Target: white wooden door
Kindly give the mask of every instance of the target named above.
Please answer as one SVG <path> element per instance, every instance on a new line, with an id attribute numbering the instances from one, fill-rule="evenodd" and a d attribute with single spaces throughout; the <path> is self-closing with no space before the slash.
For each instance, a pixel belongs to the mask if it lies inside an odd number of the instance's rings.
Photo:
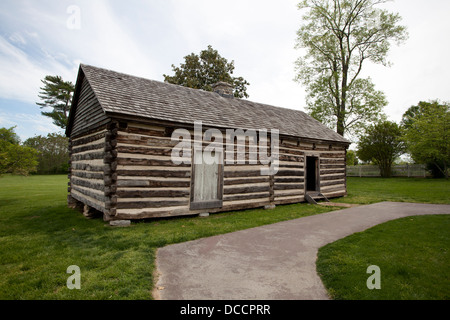
<path id="1" fill-rule="evenodd" d="M 204 209 L 221 207 L 222 203 L 222 164 L 217 162 L 209 163 L 203 158 L 203 154 L 201 150 L 195 150 L 193 156 L 193 174 L 191 182 L 191 209 Z"/>

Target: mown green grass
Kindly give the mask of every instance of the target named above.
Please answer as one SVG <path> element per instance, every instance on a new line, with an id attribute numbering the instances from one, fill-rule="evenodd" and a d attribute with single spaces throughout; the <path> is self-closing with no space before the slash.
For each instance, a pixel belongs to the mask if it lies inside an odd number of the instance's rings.
<path id="1" fill-rule="evenodd" d="M 251 210 L 218 214 L 205 218 L 191 217 L 134 222 L 130 228 L 113 228 L 100 219 L 88 220 L 80 213 L 67 207 L 67 176 L 1 176 L 0 181 L 0 299 L 151 299 L 156 249 L 166 245 L 307 216 L 336 209 L 302 204 L 279 206 L 274 210 Z M 338 198 L 337 202 L 368 203 L 388 200 L 399 201 L 449 203 L 449 181 L 414 179 L 375 179 L 353 178 L 348 180 L 349 198 Z M 70 265 L 78 265 L 81 270 L 81 290 L 69 290 L 66 286 L 67 279 L 70 275 L 65 272 Z M 406 233 L 410 238 L 414 238 L 415 234 Z"/>
<path id="2" fill-rule="evenodd" d="M 337 199 L 338 202 L 361 204 L 369 204 L 384 201 L 429 203 L 444 204 L 450 204 L 450 181 L 443 179 L 404 178 L 367 178 L 351 177 L 347 179 L 348 197 Z"/>
<path id="3" fill-rule="evenodd" d="M 424 216 L 409 217 L 385 223 L 374 227 L 364 232 L 355 234 L 319 249 L 317 269 L 328 291 L 332 298 L 341 300 L 450 300 L 450 215 Z M 373 264 L 380 268 L 381 289 L 368 290 L 366 282 L 371 275 L 366 273 L 367 268 Z"/>
<path id="4" fill-rule="evenodd" d="M 0 299 L 151 299 L 156 248 L 166 245 L 302 217 L 322 213 L 333 209 L 303 204 L 281 206 L 269 211 L 259 209 L 211 215 L 207 218 L 193 217 L 155 220 L 137 223 L 128 228 L 112 228 L 101 219 L 88 220 L 79 212 L 68 208 L 66 203 L 67 191 L 67 176 L 32 176 L 28 177 L 4 176 L 0 178 Z M 67 278 L 71 275 L 65 272 L 70 265 L 79 265 L 81 272 L 81 290 L 69 290 L 66 285 Z"/>
<path id="5" fill-rule="evenodd" d="M 450 298 L 450 265 L 448 250 L 450 246 L 450 218 L 446 216 L 419 216 L 389 222 L 330 244 L 320 249 L 317 264 L 317 269 L 331 296 L 335 299 L 360 300 L 420 300 L 431 299 L 438 300 Z M 450 181 L 442 179 L 384 178 L 355 178 L 347 179 L 348 196 L 334 201 L 361 204 L 368 204 L 385 201 L 446 204 L 450 204 Z M 369 276 L 366 271 L 370 265 L 378 265 L 381 269 L 382 290 L 368 290 L 366 283 Z"/>

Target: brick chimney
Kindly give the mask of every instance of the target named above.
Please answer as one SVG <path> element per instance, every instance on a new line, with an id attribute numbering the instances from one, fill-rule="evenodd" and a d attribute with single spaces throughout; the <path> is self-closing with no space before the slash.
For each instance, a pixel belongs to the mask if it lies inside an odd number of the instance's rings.
<path id="1" fill-rule="evenodd" d="M 224 82 L 218 82 L 212 85 L 213 91 L 217 93 L 223 97 L 228 98 L 233 98 L 234 96 L 234 88 L 231 84 Z"/>

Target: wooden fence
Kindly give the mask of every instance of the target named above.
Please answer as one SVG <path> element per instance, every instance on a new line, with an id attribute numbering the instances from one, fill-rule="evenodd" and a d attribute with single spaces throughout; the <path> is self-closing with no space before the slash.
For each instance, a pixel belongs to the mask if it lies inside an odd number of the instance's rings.
<path id="1" fill-rule="evenodd" d="M 408 164 L 404 165 L 397 165 L 392 167 L 392 177 L 421 177 L 425 178 L 431 174 L 426 170 L 425 165 L 417 164 Z M 380 177 L 380 171 L 378 166 L 370 165 L 361 165 L 357 166 L 347 166 L 347 177 Z"/>

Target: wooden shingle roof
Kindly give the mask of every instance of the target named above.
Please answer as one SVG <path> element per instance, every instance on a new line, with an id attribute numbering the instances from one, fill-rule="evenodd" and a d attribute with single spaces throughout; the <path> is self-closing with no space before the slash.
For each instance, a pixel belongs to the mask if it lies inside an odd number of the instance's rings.
<path id="1" fill-rule="evenodd" d="M 137 77 L 87 65 L 81 64 L 80 70 L 89 83 L 106 115 L 115 116 L 119 115 L 128 116 L 188 124 L 192 124 L 196 121 L 202 121 L 204 126 L 238 129 L 278 129 L 282 135 L 350 144 L 347 140 L 321 123 L 301 111 L 277 107 L 236 98 L 232 99 L 223 97 L 219 94 Z M 74 111 L 77 101 L 75 92 L 67 133 L 70 134 Z"/>

